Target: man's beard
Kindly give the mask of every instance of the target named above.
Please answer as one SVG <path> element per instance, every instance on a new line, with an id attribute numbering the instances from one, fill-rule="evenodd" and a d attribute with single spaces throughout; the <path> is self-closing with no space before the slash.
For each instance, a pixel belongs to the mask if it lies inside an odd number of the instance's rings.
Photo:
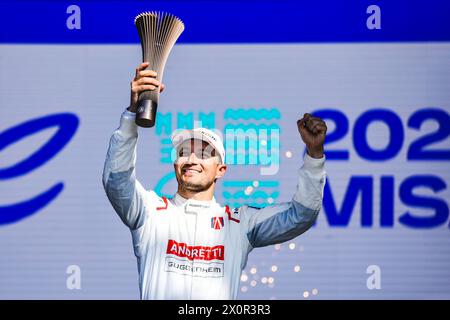
<path id="1" fill-rule="evenodd" d="M 182 189 L 187 191 L 194 192 L 201 192 L 209 189 L 214 182 L 214 180 L 210 181 L 208 181 L 205 183 L 195 183 L 184 181 L 181 178 L 177 180 Z"/>

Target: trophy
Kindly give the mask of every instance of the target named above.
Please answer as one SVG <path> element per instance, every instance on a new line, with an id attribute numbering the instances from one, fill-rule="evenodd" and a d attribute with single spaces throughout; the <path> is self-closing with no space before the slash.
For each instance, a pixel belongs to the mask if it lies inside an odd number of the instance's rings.
<path id="1" fill-rule="evenodd" d="M 150 65 L 145 69 L 154 70 L 157 74 L 156 78 L 161 84 L 166 61 L 176 41 L 184 30 L 184 23 L 177 17 L 165 12 L 144 12 L 136 16 L 134 22 L 139 34 L 142 50 L 143 62 L 147 61 Z M 159 99 L 159 87 L 152 91 L 150 90 L 141 92 L 139 96 L 135 123 L 139 126 L 144 127 L 152 127 L 155 125 L 157 108 Z"/>

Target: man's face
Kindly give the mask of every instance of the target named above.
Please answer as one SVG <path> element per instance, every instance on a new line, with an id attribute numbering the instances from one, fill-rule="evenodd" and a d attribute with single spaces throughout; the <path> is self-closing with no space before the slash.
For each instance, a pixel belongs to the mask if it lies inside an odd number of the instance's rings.
<path id="1" fill-rule="evenodd" d="M 225 174 L 226 166 L 221 164 L 215 149 L 205 141 L 195 139 L 191 139 L 183 142 L 177 149 L 177 159 L 174 165 L 177 181 L 181 188 L 193 192 L 199 192 L 209 189 L 216 179 L 221 177 Z"/>

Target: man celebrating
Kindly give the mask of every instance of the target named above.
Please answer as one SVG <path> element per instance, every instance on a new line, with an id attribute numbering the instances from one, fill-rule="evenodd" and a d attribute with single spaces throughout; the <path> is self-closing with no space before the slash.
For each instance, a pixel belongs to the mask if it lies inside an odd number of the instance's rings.
<path id="1" fill-rule="evenodd" d="M 146 90 L 163 90 L 164 86 L 155 79 L 156 73 L 145 69 L 149 63 L 142 63 L 136 70 L 136 75 L 131 84 L 131 100 L 129 108 L 122 114 L 119 128 L 112 134 L 103 173 L 103 184 L 109 200 L 123 222 L 131 229 L 134 251 L 137 258 L 141 299 L 236 299 L 241 272 L 246 264 L 248 254 L 255 248 L 284 242 L 297 237 L 312 226 L 321 208 L 326 175 L 324 168 L 325 159 L 323 146 L 327 128 L 324 121 L 307 113 L 297 123 L 301 137 L 307 147 L 303 165 L 298 172 L 298 185 L 291 202 L 266 207 L 261 209 L 245 206 L 238 208 L 223 207 L 215 201 L 214 194 L 217 179 L 223 177 L 227 170 L 223 143 L 220 137 L 209 129 L 199 128 L 179 132 L 172 137 L 177 156 L 174 167 L 178 184 L 177 193 L 170 199 L 159 197 L 154 191 L 146 191 L 136 179 L 135 172 L 138 130 L 134 120 L 139 93 Z"/>

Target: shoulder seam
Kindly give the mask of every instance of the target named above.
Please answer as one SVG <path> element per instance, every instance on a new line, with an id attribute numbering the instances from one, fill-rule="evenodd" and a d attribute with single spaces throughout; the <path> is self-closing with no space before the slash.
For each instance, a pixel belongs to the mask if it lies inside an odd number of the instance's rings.
<path id="1" fill-rule="evenodd" d="M 228 219 L 237 223 L 240 223 L 240 220 L 232 217 L 231 214 L 230 208 L 227 204 L 225 207 L 225 211 L 228 217 Z"/>

